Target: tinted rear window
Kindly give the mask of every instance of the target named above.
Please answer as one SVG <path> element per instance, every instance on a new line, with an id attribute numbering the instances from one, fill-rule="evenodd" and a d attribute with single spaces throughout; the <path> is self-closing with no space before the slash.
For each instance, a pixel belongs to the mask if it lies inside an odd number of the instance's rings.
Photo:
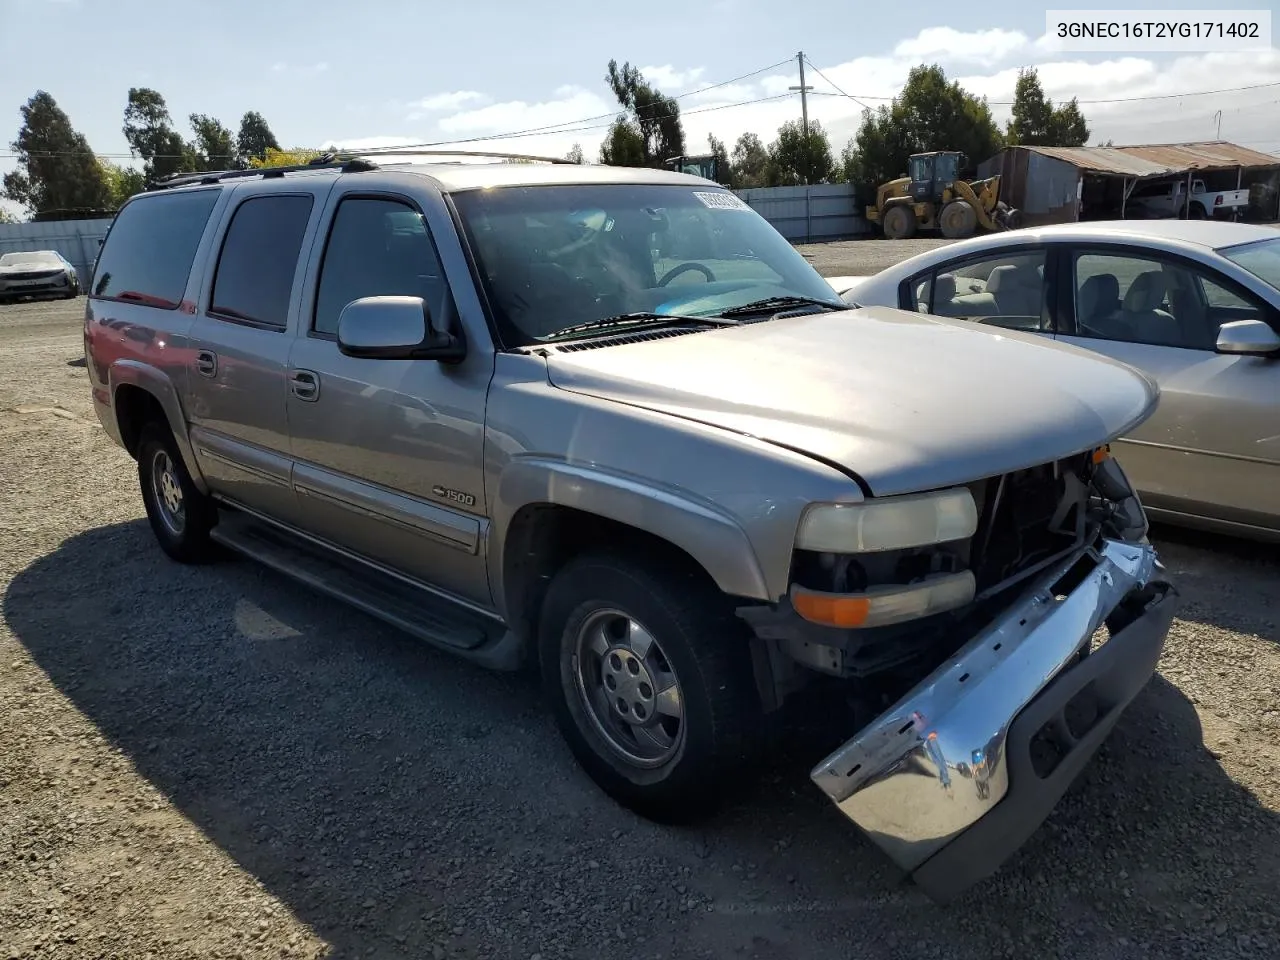
<path id="1" fill-rule="evenodd" d="M 96 266 L 91 291 L 93 297 L 136 301 L 159 307 L 174 308 L 181 302 L 197 248 L 219 194 L 217 189 L 148 196 L 135 200 L 122 209 L 113 223 Z"/>
<path id="2" fill-rule="evenodd" d="M 228 319 L 283 328 L 286 324 L 288 309 L 302 242 L 313 206 L 312 196 L 283 195 L 251 198 L 238 205 L 228 229 L 219 259 L 212 292 L 210 313 Z"/>

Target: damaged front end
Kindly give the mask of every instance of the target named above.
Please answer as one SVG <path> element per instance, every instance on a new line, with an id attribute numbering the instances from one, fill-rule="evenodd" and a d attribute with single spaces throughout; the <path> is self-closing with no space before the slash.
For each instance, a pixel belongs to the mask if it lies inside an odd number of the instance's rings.
<path id="1" fill-rule="evenodd" d="M 951 490 L 932 496 L 933 540 L 926 521 L 904 532 L 907 510 L 860 516 L 855 533 L 823 534 L 801 533 L 789 602 L 771 610 L 743 611 L 760 638 L 792 661 L 878 694 L 874 718 L 812 770 L 813 782 L 936 901 L 947 901 L 994 871 L 1035 831 L 1155 671 L 1177 598 L 1146 538 L 1145 513 L 1118 465 L 1104 449 L 969 486 L 972 504 Z"/>

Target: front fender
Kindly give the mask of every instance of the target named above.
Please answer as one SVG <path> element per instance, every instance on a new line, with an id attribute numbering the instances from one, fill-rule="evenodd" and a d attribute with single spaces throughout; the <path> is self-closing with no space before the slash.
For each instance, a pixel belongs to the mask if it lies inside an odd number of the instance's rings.
<path id="1" fill-rule="evenodd" d="M 525 506 L 542 503 L 576 509 L 634 527 L 663 539 L 685 551 L 704 568 L 721 590 L 729 595 L 762 600 L 770 599 L 766 580 L 748 536 L 736 520 L 717 505 L 685 491 L 661 486 L 650 480 L 542 456 L 516 456 L 503 468 L 493 508 L 493 528 L 496 534 L 490 545 L 489 566 L 495 597 L 506 596 L 503 580 L 505 536 L 516 513 Z"/>
<path id="2" fill-rule="evenodd" d="M 108 370 L 108 385 L 112 402 L 112 412 L 119 435 L 123 437 L 126 431 L 119 419 L 118 389 L 127 385 L 143 389 L 159 403 L 188 473 L 198 489 L 206 494 L 210 491 L 201 471 L 187 431 L 187 423 L 176 386 L 167 374 L 153 366 L 133 359 L 120 359 L 113 362 Z"/>

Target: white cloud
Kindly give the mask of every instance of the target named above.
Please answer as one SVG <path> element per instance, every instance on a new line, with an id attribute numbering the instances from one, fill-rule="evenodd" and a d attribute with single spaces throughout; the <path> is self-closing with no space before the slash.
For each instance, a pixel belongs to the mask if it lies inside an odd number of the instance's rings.
<path id="1" fill-rule="evenodd" d="M 684 70 L 680 70 L 668 64 L 660 66 L 646 66 L 641 68 L 640 72 L 646 81 L 668 94 L 681 92 L 701 84 L 701 79 L 705 72 L 705 68 L 700 67 Z"/>
<path id="2" fill-rule="evenodd" d="M 285 62 L 272 63 L 271 72 L 279 74 L 288 74 L 300 76 L 312 76 L 328 71 L 329 63 L 323 61 L 307 65 L 292 65 Z"/>
<path id="3" fill-rule="evenodd" d="M 923 30 L 916 36 L 902 41 L 895 46 L 893 53 L 896 58 L 925 62 L 943 61 L 994 64 L 1003 62 L 1029 45 L 1030 41 L 1025 33 L 995 28 L 973 31 L 962 31 L 949 27 L 931 27 Z"/>
<path id="4" fill-rule="evenodd" d="M 418 101 L 413 105 L 422 112 L 443 111 L 450 110 L 455 111 L 466 105 L 487 101 L 489 96 L 479 92 L 470 90 L 462 90 L 431 95 Z"/>
<path id="5" fill-rule="evenodd" d="M 1105 103 L 1081 103 L 1095 142 L 1148 143 L 1215 139 L 1221 110 L 1221 138 L 1265 151 L 1280 151 L 1280 52 L 1216 53 L 1157 59 L 1123 55 L 1105 59 L 1045 53 L 1028 37 L 1005 30 L 960 31 L 936 26 L 901 42 L 887 55 L 863 57 L 806 70 L 806 81 L 816 88 L 809 100 L 809 115 L 823 124 L 837 153 L 857 131 L 863 106 L 838 92 L 835 87 L 875 108 L 899 93 L 910 69 L 922 62 L 937 62 L 966 89 L 989 99 L 995 120 L 1003 127 L 1009 116 L 1019 65 L 1035 65 L 1046 94 L 1059 103 L 1075 97 L 1087 101 L 1158 96 L 1268 84 L 1277 86 L 1215 95 Z M 360 145 L 464 139 L 552 126 L 565 127 L 537 135 L 458 145 L 460 149 L 488 149 L 562 156 L 576 141 L 594 159 L 616 106 L 603 83 L 594 88 L 566 84 L 541 101 L 510 100 L 446 114 L 414 136 L 382 136 Z M 754 132 L 767 144 L 783 122 L 800 117 L 799 95 L 738 107 L 726 106 L 780 93 L 799 83 L 794 69 L 680 98 L 688 150 L 705 151 L 709 133 L 731 145 L 744 132 Z M 716 82 L 699 70 L 668 66 L 643 70 L 656 84 L 660 69 L 664 80 L 682 79 L 694 88 Z M 679 86 L 659 83 L 665 90 L 679 92 Z"/>

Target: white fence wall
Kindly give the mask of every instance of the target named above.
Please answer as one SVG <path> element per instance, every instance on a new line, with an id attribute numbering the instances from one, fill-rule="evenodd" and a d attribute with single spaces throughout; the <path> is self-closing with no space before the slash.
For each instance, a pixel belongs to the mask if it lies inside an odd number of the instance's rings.
<path id="1" fill-rule="evenodd" d="M 792 243 L 812 243 L 863 237 L 872 235 L 871 225 L 865 218 L 863 208 L 859 205 L 854 185 L 844 183 L 817 185 L 743 189 L 735 192 Z"/>
<path id="2" fill-rule="evenodd" d="M 82 286 L 87 287 L 91 280 L 92 270 L 100 245 L 112 221 L 108 218 L 101 219 L 56 221 L 14 224 L 0 224 L 0 253 L 53 249 L 59 252 L 76 267 Z"/>

